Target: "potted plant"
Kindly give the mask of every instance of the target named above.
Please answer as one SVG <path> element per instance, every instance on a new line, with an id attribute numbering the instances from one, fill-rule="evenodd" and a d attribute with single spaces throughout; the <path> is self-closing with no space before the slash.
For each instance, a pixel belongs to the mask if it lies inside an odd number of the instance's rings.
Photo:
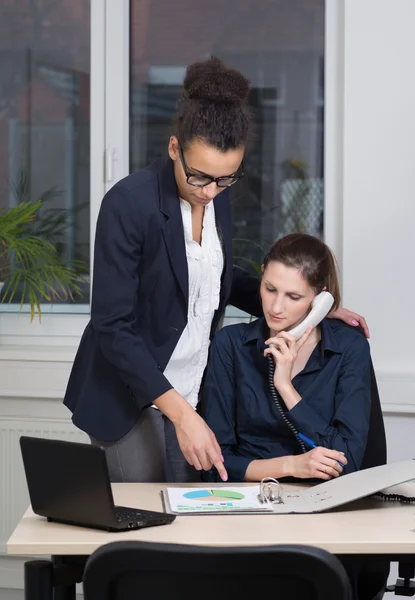
<path id="1" fill-rule="evenodd" d="M 73 300 L 75 296 L 81 296 L 83 279 L 82 273 L 83 263 L 79 261 L 65 265 L 56 247 L 47 236 L 38 233 L 35 226 L 39 219 L 38 215 L 43 205 L 43 199 L 35 201 L 24 201 L 11 208 L 0 210 L 0 283 L 0 302 L 11 302 L 17 297 L 21 307 L 26 301 L 30 306 L 30 318 L 32 322 L 36 312 L 41 317 L 41 302 L 47 302 L 52 303 L 58 300 Z"/>

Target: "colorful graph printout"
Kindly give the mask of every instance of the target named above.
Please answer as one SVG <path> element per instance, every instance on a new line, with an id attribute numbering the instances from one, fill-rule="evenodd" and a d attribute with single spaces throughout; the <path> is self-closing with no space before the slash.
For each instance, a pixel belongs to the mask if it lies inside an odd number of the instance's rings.
<path id="1" fill-rule="evenodd" d="M 272 512 L 272 506 L 261 504 L 258 499 L 258 485 L 235 488 L 176 488 L 170 487 L 164 492 L 167 508 L 172 512 L 176 514 L 202 514 L 215 513 L 261 511 L 259 512 Z"/>

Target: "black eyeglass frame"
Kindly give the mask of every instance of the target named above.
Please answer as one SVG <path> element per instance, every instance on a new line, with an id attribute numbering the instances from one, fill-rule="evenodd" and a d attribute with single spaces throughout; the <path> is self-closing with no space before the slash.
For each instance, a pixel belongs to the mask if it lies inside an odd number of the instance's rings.
<path id="1" fill-rule="evenodd" d="M 180 143 L 179 142 L 178 147 L 179 155 L 184 172 L 186 176 L 187 183 L 195 187 L 204 187 L 211 184 L 214 181 L 219 188 L 225 188 L 229 187 L 233 185 L 239 181 L 244 177 L 244 165 L 242 161 L 238 170 L 241 169 L 241 175 L 235 175 L 223 176 L 215 178 L 207 174 L 199 175 L 194 173 L 190 173 L 188 169 L 187 165 L 185 161 Z M 188 180 L 192 177 L 202 177 L 210 180 L 206 183 L 202 184 L 193 183 Z M 229 178 L 233 177 L 234 181 L 225 185 L 221 185 L 221 182 L 226 179 L 231 179 Z"/>

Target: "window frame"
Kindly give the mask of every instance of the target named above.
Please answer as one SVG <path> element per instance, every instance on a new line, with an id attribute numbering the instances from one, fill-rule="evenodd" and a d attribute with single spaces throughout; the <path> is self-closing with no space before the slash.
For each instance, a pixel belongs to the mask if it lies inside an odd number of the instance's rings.
<path id="1" fill-rule="evenodd" d="M 91 0 L 91 113 L 90 199 L 91 286 L 92 280 L 93 251 L 97 217 L 103 195 L 119 180 L 129 174 L 130 37 L 130 0 Z M 340 266 L 342 259 L 342 234 L 343 130 L 344 58 L 344 8 L 342 0 L 325 1 L 325 74 L 324 171 L 325 175 L 324 214 L 325 239 L 335 252 Z M 42 321 L 37 318 L 31 323 L 27 306 L 20 312 L 0 311 L 0 349 L 10 345 L 16 347 L 39 346 L 56 348 L 64 346 L 76 347 L 90 316 L 90 306 L 86 304 L 51 306 L 45 303 L 42 307 Z M 228 306 L 226 317 L 241 318 L 241 311 Z"/>
<path id="2" fill-rule="evenodd" d="M 90 65 L 91 70 L 90 142 L 90 239 L 91 248 L 90 269 L 92 283 L 93 249 L 97 218 L 103 195 L 115 182 L 114 177 L 121 178 L 124 174 L 113 156 L 113 181 L 108 181 L 109 169 L 107 148 L 114 144 L 121 146 L 120 139 L 124 135 L 123 151 L 128 153 L 128 136 L 124 134 L 126 129 L 117 131 L 118 122 L 113 122 L 112 115 L 117 115 L 116 104 L 120 105 L 120 93 L 116 87 L 126 72 L 127 76 L 122 92 L 128 96 L 129 80 L 128 73 L 129 29 L 129 0 L 91 0 L 90 16 L 91 20 Z M 21 311 L 16 310 L 16 306 L 3 305 L 0 309 L 0 348 L 4 349 L 8 346 L 24 349 L 27 345 L 45 347 L 77 346 L 90 315 L 90 304 L 78 304 L 70 305 L 41 303 L 42 316 L 40 321 L 37 315 L 31 324 L 29 315 L 30 307 L 24 304 Z M 126 122 L 128 131 L 128 103 L 121 119 Z M 123 70 L 119 63 L 124 60 L 128 64 Z"/>

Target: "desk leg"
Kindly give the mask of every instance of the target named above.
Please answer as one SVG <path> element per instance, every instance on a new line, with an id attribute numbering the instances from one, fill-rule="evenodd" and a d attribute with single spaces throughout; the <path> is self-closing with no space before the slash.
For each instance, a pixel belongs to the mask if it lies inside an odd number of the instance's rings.
<path id="1" fill-rule="evenodd" d="M 76 600 L 76 583 L 82 582 L 84 569 L 87 559 L 85 556 L 52 556 L 52 560 L 54 569 L 54 593 L 53 600 Z"/>
<path id="2" fill-rule="evenodd" d="M 25 600 L 53 600 L 53 574 L 54 566 L 52 561 L 44 560 L 35 560 L 24 563 L 24 570 Z"/>
<path id="3" fill-rule="evenodd" d="M 70 585 L 58 586 L 54 588 L 54 593 L 53 600 L 76 600 L 76 584 L 68 584 Z"/>

